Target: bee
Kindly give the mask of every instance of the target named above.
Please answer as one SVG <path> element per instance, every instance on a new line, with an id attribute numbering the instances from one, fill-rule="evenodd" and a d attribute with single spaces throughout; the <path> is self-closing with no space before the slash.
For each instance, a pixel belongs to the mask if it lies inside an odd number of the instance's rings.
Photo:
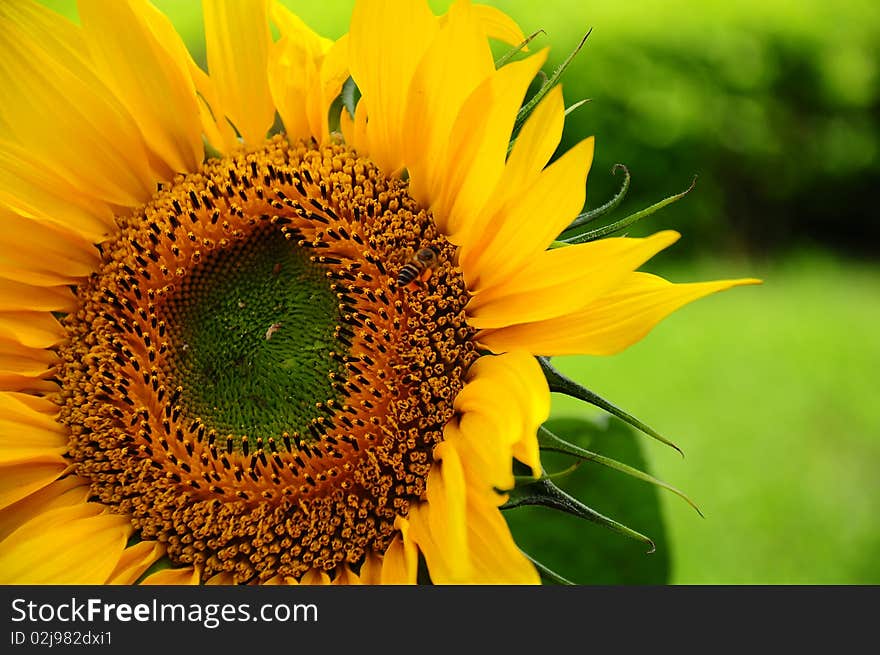
<path id="1" fill-rule="evenodd" d="M 430 277 L 432 270 L 436 265 L 438 260 L 438 254 L 433 248 L 427 247 L 418 250 L 414 255 L 400 270 L 398 274 L 397 281 L 398 287 L 406 287 L 418 279 L 420 282 L 424 282 Z"/>
<path id="2" fill-rule="evenodd" d="M 275 333 L 282 327 L 282 323 L 274 323 L 270 325 L 265 334 L 265 340 L 270 340 Z"/>

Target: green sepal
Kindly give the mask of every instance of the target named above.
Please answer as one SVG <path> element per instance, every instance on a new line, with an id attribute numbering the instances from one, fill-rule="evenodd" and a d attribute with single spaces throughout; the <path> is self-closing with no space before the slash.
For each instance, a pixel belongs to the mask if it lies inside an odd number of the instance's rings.
<path id="1" fill-rule="evenodd" d="M 512 142 L 515 139 L 526 120 L 538 104 L 543 98 L 558 82 L 564 72 L 584 45 L 592 31 L 592 27 L 582 39 L 575 49 L 569 55 L 565 60 L 542 85 L 532 98 L 524 105 L 520 109 L 516 117 L 511 139 Z"/>
<path id="2" fill-rule="evenodd" d="M 539 29 L 528 36 L 519 44 L 507 52 L 494 62 L 496 69 L 500 68 L 507 63 L 520 52 L 533 40 L 540 34 L 545 34 L 544 29 Z"/>
<path id="3" fill-rule="evenodd" d="M 548 567 L 544 564 L 521 549 L 520 551 L 536 568 L 543 579 L 548 580 L 557 584 L 568 586 L 575 586 L 575 583 L 565 578 Z"/>
<path id="4" fill-rule="evenodd" d="M 679 200 L 688 194 L 696 184 L 697 176 L 695 176 L 690 186 L 682 192 L 666 198 L 642 210 L 608 225 L 594 230 L 583 231 L 557 240 L 553 245 L 570 245 L 588 242 L 596 240 L 619 231 L 651 215 L 657 211 Z"/>
<path id="5" fill-rule="evenodd" d="M 585 98 L 573 104 L 565 109 L 564 114 L 566 117 L 573 112 L 582 106 L 592 101 L 590 98 Z"/>
<path id="6" fill-rule="evenodd" d="M 677 495 L 690 505 L 700 516 L 704 516 L 699 508 L 688 496 L 678 489 L 656 478 L 645 472 L 613 459 L 580 447 L 565 440 L 543 426 L 538 429 L 538 440 L 540 449 L 562 453 L 574 456 L 580 461 L 589 461 L 597 463 L 653 485 L 663 488 Z"/>
<path id="7" fill-rule="evenodd" d="M 340 94 L 342 105 L 349 113 L 352 118 L 354 118 L 356 106 L 361 96 L 360 91 L 353 79 L 354 78 L 348 77 L 343 84 Z"/>
<path id="8" fill-rule="evenodd" d="M 501 510 L 506 510 L 529 505 L 542 506 L 561 511 L 598 524 L 626 537 L 640 541 L 649 546 L 648 553 L 653 553 L 655 549 L 655 544 L 650 538 L 617 521 L 606 516 L 589 507 L 577 499 L 571 496 L 558 487 L 550 480 L 546 478 L 541 479 L 516 487 L 508 492 L 509 496 L 507 502 L 500 506 Z"/>
<path id="9" fill-rule="evenodd" d="M 567 117 L 571 113 L 582 106 L 592 101 L 588 97 L 587 99 L 583 99 L 577 102 L 565 109 L 564 114 Z M 517 137 L 513 137 L 509 142 L 507 151 L 508 155 L 512 152 L 514 146 L 517 140 Z M 542 71 L 539 75 L 543 75 L 546 78 Z"/>
<path id="10" fill-rule="evenodd" d="M 328 130 L 331 135 L 341 132 L 341 112 L 343 111 L 344 103 L 341 93 L 332 102 L 328 111 Z"/>
<path id="11" fill-rule="evenodd" d="M 631 180 L 631 175 L 629 170 L 624 164 L 618 163 L 611 168 L 611 174 L 616 175 L 617 170 L 622 170 L 625 176 L 622 184 L 616 195 L 612 197 L 609 201 L 597 208 L 579 214 L 569 225 L 561 235 L 561 240 L 567 238 L 567 233 L 591 222 L 615 209 L 623 200 L 629 188 Z"/>
<path id="12" fill-rule="evenodd" d="M 210 143 L 204 134 L 202 137 L 203 142 L 204 156 L 204 163 L 211 159 L 222 158 L 223 154 L 218 150 Z"/>
<path id="13" fill-rule="evenodd" d="M 675 444 L 641 421 L 630 414 L 564 375 L 550 364 L 549 358 L 543 357 L 537 357 L 538 361 L 547 381 L 551 392 L 561 393 L 593 405 L 620 419 L 651 437 L 673 448 L 683 456 L 683 451 Z"/>
<path id="14" fill-rule="evenodd" d="M 138 585 L 149 576 L 162 570 L 169 569 L 173 567 L 171 560 L 165 555 L 158 559 L 143 572 L 135 582 L 134 584 Z"/>
<path id="15" fill-rule="evenodd" d="M 577 460 L 571 465 L 564 469 L 553 473 L 548 473 L 544 470 L 540 479 L 547 479 L 554 480 L 563 478 L 575 472 L 586 459 L 582 458 Z M 537 478 L 530 474 L 524 474 L 522 475 L 514 475 L 514 480 L 515 484 L 523 484 L 531 482 Z M 500 493 L 506 493 L 506 490 L 496 490 Z"/>

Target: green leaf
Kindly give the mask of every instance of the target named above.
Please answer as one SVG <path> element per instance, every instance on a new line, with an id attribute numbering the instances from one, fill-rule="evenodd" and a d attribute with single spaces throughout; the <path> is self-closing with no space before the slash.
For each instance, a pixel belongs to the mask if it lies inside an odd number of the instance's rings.
<path id="1" fill-rule="evenodd" d="M 649 546 L 648 553 L 653 553 L 656 549 L 654 542 L 648 537 L 625 525 L 598 512 L 565 492 L 547 478 L 542 478 L 533 482 L 516 487 L 509 491 L 509 499 L 501 507 L 502 511 L 529 505 L 543 506 L 561 511 L 598 524 L 626 537 L 640 541 Z"/>
<path id="2" fill-rule="evenodd" d="M 575 49 L 569 55 L 566 59 L 543 84 L 535 94 L 519 111 L 516 117 L 511 139 L 511 141 L 514 141 L 524 123 L 535 108 L 543 98 L 557 83 L 566 69 L 580 50 L 581 50 L 592 31 L 592 27 L 582 39 Z"/>
<path id="3" fill-rule="evenodd" d="M 626 195 L 630 185 L 631 177 L 629 170 L 625 165 L 618 163 L 613 166 L 611 170 L 612 175 L 616 175 L 617 170 L 622 170 L 625 176 L 621 187 L 616 195 L 600 207 L 582 213 L 575 218 L 562 234 L 561 240 L 564 240 L 569 232 L 585 225 L 613 210 L 620 204 Z"/>
<path id="4" fill-rule="evenodd" d="M 551 392 L 561 393 L 586 402 L 595 406 L 622 420 L 655 439 L 673 448 L 683 456 L 683 452 L 679 447 L 644 423 L 630 414 L 564 375 L 555 368 L 546 357 L 537 357 L 546 378 Z"/>
<path id="5" fill-rule="evenodd" d="M 677 495 L 685 501 L 702 517 L 702 513 L 698 506 L 686 495 L 676 488 L 646 473 L 621 462 L 597 453 L 584 449 L 561 438 L 542 425 L 538 432 L 538 439 L 541 450 L 549 450 L 574 456 L 580 460 L 594 462 L 618 471 L 635 478 L 665 489 Z M 568 473 L 572 469 L 568 469 L 554 475 L 559 476 Z"/>
<path id="6" fill-rule="evenodd" d="M 534 39 L 540 34 L 545 34 L 544 29 L 539 29 L 526 37 L 526 39 L 503 55 L 499 59 L 495 61 L 495 67 L 496 69 L 500 68 L 511 60 L 514 56 L 520 52 Z"/>
<path id="7" fill-rule="evenodd" d="M 657 211 L 679 200 L 688 194 L 696 185 L 697 175 L 687 189 L 680 193 L 666 198 L 651 206 L 608 225 L 594 230 L 584 231 L 571 235 L 554 242 L 554 245 L 560 244 L 569 245 L 593 241 L 617 232 L 651 215 Z"/>

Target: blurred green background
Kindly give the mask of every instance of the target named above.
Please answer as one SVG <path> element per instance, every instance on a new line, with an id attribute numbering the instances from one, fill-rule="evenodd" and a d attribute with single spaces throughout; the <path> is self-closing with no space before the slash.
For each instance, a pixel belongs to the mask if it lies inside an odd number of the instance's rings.
<path id="1" fill-rule="evenodd" d="M 880 584 L 880 412 L 875 404 L 880 370 L 880 227 L 874 196 L 880 187 L 880 4 L 870 0 L 831 3 L 814 0 L 740 0 L 736 2 L 667 0 L 533 2 L 501 0 L 493 3 L 515 17 L 526 33 L 544 29 L 535 44 L 552 46 L 549 73 L 592 27 L 593 33 L 563 79 L 567 104 L 590 98 L 566 123 L 565 144 L 595 133 L 598 147 L 588 187 L 588 206 L 598 206 L 613 194 L 620 180 L 609 173 L 614 162 L 626 163 L 634 177 L 620 217 L 685 188 L 697 173 L 697 188 L 684 200 L 645 220 L 631 235 L 669 227 L 683 232 L 683 240 L 645 267 L 677 281 L 746 276 L 763 277 L 765 286 L 737 289 L 701 301 L 673 315 L 643 341 L 617 357 L 554 359 L 560 370 L 641 418 L 682 447 L 687 458 L 646 437 L 613 432 L 591 441 L 591 447 L 648 470 L 693 497 L 707 517 L 702 519 L 678 497 L 588 463 L 560 482 L 594 507 L 656 538 L 658 552 L 567 516 L 554 516 L 548 530 L 549 509 L 516 509 L 507 514 L 522 545 L 566 576 L 580 583 L 761 583 Z M 321 33 L 334 38 L 345 32 L 352 0 L 316 2 L 286 2 Z M 173 19 L 198 60 L 205 61 L 199 3 L 165 0 L 155 3 Z M 552 409 L 557 419 L 599 415 L 561 396 Z M 71 15 L 73 2 L 46 2 Z M 558 458 L 547 464 L 558 470 L 567 465 Z"/>

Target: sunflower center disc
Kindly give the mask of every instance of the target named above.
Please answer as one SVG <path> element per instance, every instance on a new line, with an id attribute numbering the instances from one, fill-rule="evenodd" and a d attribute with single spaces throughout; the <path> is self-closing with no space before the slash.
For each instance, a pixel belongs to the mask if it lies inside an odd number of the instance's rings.
<path id="1" fill-rule="evenodd" d="M 339 144 L 320 148 L 276 137 L 259 150 L 208 162 L 201 172 L 178 178 L 133 215 L 118 218 L 119 231 L 101 246 L 102 265 L 78 290 L 79 308 L 63 320 L 69 337 L 59 348 L 60 420 L 69 430 L 68 454 L 77 474 L 90 480 L 93 498 L 130 518 L 139 538 L 160 541 L 174 565 L 195 565 L 204 580 L 221 573 L 236 583 L 302 576 L 314 568 L 335 575 L 343 564 L 357 570 L 370 553 L 383 554 L 397 533 L 394 522 L 424 495 L 434 449 L 454 414 L 453 401 L 476 354 L 464 309 L 469 297 L 451 246 L 438 231 L 431 216 L 409 197 L 405 182 L 385 178 L 372 164 Z M 414 253 L 430 249 L 430 270 L 414 267 Z"/>
<path id="2" fill-rule="evenodd" d="M 338 398 L 327 375 L 331 370 L 341 374 L 342 366 L 331 358 L 331 352 L 342 352 L 346 347 L 333 336 L 338 319 L 337 300 L 321 268 L 310 262 L 306 254 L 275 229 L 257 231 L 251 238 L 214 253 L 193 269 L 167 303 L 167 322 L 171 329 L 172 342 L 179 345 L 169 363 L 182 388 L 182 403 L 188 416 L 202 418 L 206 425 L 223 433 L 247 438 L 253 448 L 258 437 L 264 440 L 286 432 L 305 433 L 311 420 L 320 415 L 314 403 Z"/>

